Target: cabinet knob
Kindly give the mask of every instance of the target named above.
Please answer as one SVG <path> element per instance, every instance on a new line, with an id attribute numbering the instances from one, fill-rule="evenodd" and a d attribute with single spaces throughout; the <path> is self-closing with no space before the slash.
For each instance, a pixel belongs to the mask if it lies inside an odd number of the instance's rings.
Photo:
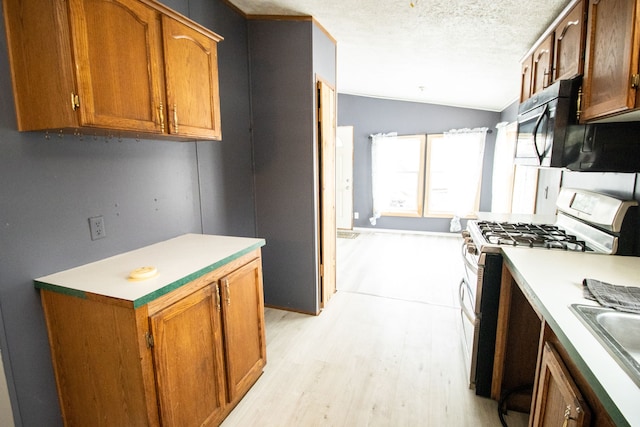
<path id="1" fill-rule="evenodd" d="M 220 289 L 218 284 L 216 282 L 215 290 L 216 288 L 216 304 L 218 312 L 222 311 L 221 310 L 221 304 Z"/>
<path id="2" fill-rule="evenodd" d="M 178 117 L 177 106 L 178 105 L 174 104 L 173 107 L 174 128 L 174 133 L 179 133 Z"/>
<path id="3" fill-rule="evenodd" d="M 80 104 L 79 95 L 75 94 L 76 93 L 71 93 L 71 100 L 72 110 L 75 111 L 80 108 Z"/>
<path id="4" fill-rule="evenodd" d="M 162 102 L 160 102 L 158 110 L 159 110 L 159 115 L 161 130 L 163 134 L 165 131 L 164 111 L 164 107 Z"/>
<path id="5" fill-rule="evenodd" d="M 571 418 L 571 408 L 568 404 L 565 409 L 564 415 L 564 419 L 563 426 L 561 427 L 568 427 L 569 423 L 570 420 L 574 420 L 574 418 Z M 576 408 L 579 412 L 579 408 L 580 407 Z"/>

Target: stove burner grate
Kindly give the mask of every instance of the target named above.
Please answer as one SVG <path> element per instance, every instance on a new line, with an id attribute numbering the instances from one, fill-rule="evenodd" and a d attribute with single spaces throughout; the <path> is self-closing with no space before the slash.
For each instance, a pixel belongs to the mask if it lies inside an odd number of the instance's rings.
<path id="1" fill-rule="evenodd" d="M 538 224 L 518 223 L 504 223 L 489 221 L 479 221 L 478 226 L 482 234 L 487 241 L 492 244 L 517 246 L 536 247 L 574 251 L 579 251 L 586 252 L 588 249 L 584 241 L 578 239 L 574 236 L 567 233 L 555 225 Z"/>

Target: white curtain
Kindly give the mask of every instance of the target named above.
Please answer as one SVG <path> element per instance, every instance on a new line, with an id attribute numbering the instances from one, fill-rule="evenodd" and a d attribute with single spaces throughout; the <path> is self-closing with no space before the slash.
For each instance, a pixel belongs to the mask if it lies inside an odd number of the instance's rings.
<path id="1" fill-rule="evenodd" d="M 501 122 L 496 125 L 497 131 L 494 155 L 492 185 L 492 202 L 491 211 L 498 213 L 511 213 L 511 208 L 514 174 L 515 140 L 514 133 L 517 128 L 517 123 L 508 124 L 507 122 Z"/>
<path id="2" fill-rule="evenodd" d="M 372 190 L 373 210 L 372 215 L 369 219 L 370 223 L 375 226 L 378 218 L 380 218 L 383 207 L 388 206 L 389 202 L 389 193 L 386 188 L 385 183 L 385 171 L 383 166 L 384 162 L 380 161 L 385 157 L 384 146 L 388 146 L 387 142 L 394 143 L 397 139 L 397 132 L 385 133 L 387 134 L 380 133 L 370 136 L 372 140 L 371 150 L 372 158 Z"/>
<path id="3" fill-rule="evenodd" d="M 451 200 L 455 200 L 454 209 L 454 215 L 451 221 L 450 231 L 460 231 L 460 219 L 474 213 L 478 188 L 481 182 L 485 142 L 488 127 L 470 129 L 455 129 L 444 133 L 444 142 L 451 153 L 465 153 L 464 156 L 457 155 L 456 169 L 458 173 L 449 188 Z"/>

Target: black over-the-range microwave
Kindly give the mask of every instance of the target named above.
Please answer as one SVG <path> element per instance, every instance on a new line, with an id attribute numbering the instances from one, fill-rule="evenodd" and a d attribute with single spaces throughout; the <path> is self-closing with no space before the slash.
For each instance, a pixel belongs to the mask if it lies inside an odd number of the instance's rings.
<path id="1" fill-rule="evenodd" d="M 518 133 L 515 158 L 516 164 L 561 167 L 576 171 L 609 172 L 640 172 L 640 122 L 579 124 L 577 115 L 580 89 L 582 81 L 582 76 L 557 82 L 520 104 L 518 116 Z"/>

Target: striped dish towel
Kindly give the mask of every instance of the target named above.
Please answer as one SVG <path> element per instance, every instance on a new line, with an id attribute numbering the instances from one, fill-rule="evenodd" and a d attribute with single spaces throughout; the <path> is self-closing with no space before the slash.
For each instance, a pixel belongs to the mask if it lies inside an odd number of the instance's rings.
<path id="1" fill-rule="evenodd" d="M 594 279 L 587 278 L 583 280 L 583 291 L 584 297 L 598 302 L 603 306 L 622 311 L 640 314 L 640 287 L 628 286 L 614 285 Z"/>

